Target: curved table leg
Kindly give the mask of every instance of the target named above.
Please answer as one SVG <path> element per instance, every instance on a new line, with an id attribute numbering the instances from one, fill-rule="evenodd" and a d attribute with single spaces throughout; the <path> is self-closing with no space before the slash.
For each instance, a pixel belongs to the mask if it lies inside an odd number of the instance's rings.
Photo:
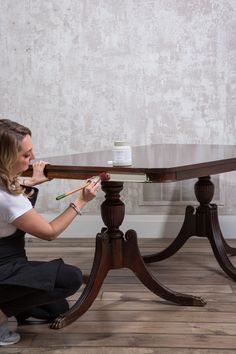
<path id="1" fill-rule="evenodd" d="M 236 255 L 236 248 L 232 247 L 227 243 L 222 234 L 221 232 L 222 242 L 223 244 L 227 254 L 231 255 L 232 256 Z"/>
<path id="2" fill-rule="evenodd" d="M 50 328 L 55 329 L 59 329 L 71 323 L 85 313 L 92 304 L 96 297 L 108 272 L 111 267 L 111 249 L 108 235 L 104 234 L 98 234 L 96 238 L 96 245 L 95 256 L 91 272 L 87 283 L 85 288 L 80 297 L 77 301 L 70 309 L 70 310 L 56 318 L 52 324 L 51 324 Z"/>
<path id="3" fill-rule="evenodd" d="M 224 271 L 228 275 L 233 279 L 236 280 L 236 270 L 234 266 L 230 261 L 226 253 L 236 252 L 225 241 L 219 225 L 217 205 L 210 203 L 213 197 L 214 193 L 214 185 L 210 179 L 210 175 L 206 177 L 201 177 L 195 185 L 195 193 L 196 197 L 200 204 L 196 211 L 196 222 L 197 234 L 198 236 L 207 237 L 209 240 L 214 254 L 219 264 Z"/>
<path id="4" fill-rule="evenodd" d="M 188 239 L 190 237 L 196 233 L 196 224 L 194 212 L 194 208 L 191 206 L 187 206 L 185 213 L 185 216 L 183 224 L 181 229 L 179 233 L 172 243 L 166 248 L 163 250 L 159 252 L 152 254 L 143 256 L 143 260 L 147 263 L 151 263 L 153 262 L 160 261 L 169 257 L 176 253 L 185 243 Z"/>
<path id="5" fill-rule="evenodd" d="M 207 216 L 208 221 L 207 236 L 210 242 L 212 249 L 217 260 L 222 269 L 224 270 L 226 274 L 234 280 L 236 280 L 236 269 L 229 259 L 227 255 L 227 250 L 225 247 L 224 239 L 222 235 L 219 223 L 217 209 L 217 205 L 213 204 L 209 207 L 208 212 L 208 218 Z"/>
<path id="6" fill-rule="evenodd" d="M 166 287 L 157 280 L 149 271 L 146 267 L 138 247 L 137 238 L 137 233 L 133 230 L 128 230 L 125 235 L 126 240 L 127 240 L 124 244 L 124 266 L 132 270 L 135 274 L 146 287 L 154 293 L 162 298 L 175 303 L 187 306 L 203 306 L 206 304 L 205 300 L 200 297 L 189 295 L 184 294 L 173 291 Z"/>

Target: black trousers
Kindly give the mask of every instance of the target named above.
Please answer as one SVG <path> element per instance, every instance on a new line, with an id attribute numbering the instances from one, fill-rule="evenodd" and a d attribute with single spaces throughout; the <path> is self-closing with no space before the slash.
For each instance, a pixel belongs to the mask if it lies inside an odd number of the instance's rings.
<path id="1" fill-rule="evenodd" d="M 21 313 L 38 306 L 52 303 L 65 298 L 74 294 L 80 287 L 82 283 L 82 274 L 80 269 L 74 266 L 66 264 L 61 264 L 58 270 L 56 279 L 54 289 L 50 291 L 39 290 L 31 288 L 19 286 L 11 285 L 0 285 L 0 308 L 7 317 L 15 316 Z"/>

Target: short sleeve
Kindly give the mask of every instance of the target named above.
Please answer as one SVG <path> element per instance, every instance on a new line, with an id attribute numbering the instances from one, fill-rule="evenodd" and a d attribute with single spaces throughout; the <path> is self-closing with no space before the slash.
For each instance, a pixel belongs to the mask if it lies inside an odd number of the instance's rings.
<path id="1" fill-rule="evenodd" d="M 22 195 L 12 195 L 4 191 L 1 191 L 0 196 L 0 219 L 4 222 L 8 223 L 12 223 L 15 219 L 19 217 L 28 211 L 32 209 L 32 206 L 30 202 L 26 196 Z"/>

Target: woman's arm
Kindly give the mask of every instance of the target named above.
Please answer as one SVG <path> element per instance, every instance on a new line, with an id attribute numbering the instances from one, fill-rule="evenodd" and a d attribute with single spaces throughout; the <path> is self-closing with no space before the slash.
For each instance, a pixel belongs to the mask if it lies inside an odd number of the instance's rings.
<path id="1" fill-rule="evenodd" d="M 66 210 L 53 220 L 50 222 L 46 221 L 34 208 L 30 210 L 14 220 L 12 224 L 23 231 L 39 238 L 50 241 L 55 239 L 70 225 L 73 220 L 78 214 L 76 210 L 73 207 L 69 206 Z M 73 203 L 80 209 L 84 209 L 83 208 L 86 204 L 96 196 L 97 192 L 100 188 L 100 182 L 92 181 L 86 189 L 82 191 L 80 195 Z"/>

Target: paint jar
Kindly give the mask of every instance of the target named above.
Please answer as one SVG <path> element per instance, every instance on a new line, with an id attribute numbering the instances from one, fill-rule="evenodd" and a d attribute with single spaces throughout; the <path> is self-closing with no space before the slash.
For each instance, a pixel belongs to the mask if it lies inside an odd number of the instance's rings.
<path id="1" fill-rule="evenodd" d="M 128 166 L 132 165 L 132 153 L 131 146 L 125 141 L 115 141 L 112 153 L 113 153 L 113 166 Z"/>

